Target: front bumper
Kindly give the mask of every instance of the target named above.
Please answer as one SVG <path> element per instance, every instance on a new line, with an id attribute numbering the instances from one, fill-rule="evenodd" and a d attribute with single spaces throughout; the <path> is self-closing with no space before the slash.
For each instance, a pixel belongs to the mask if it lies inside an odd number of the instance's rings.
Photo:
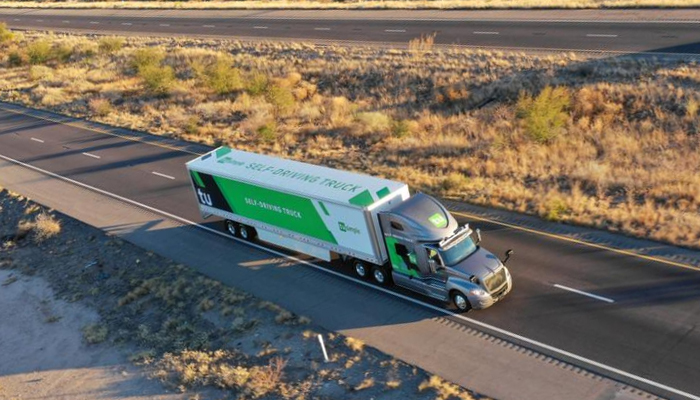
<path id="1" fill-rule="evenodd" d="M 512 280 L 509 275 L 505 284 L 500 288 L 492 294 L 488 294 L 484 296 L 477 296 L 471 295 L 467 296 L 472 308 L 478 310 L 487 308 L 491 306 L 505 297 L 512 289 Z"/>

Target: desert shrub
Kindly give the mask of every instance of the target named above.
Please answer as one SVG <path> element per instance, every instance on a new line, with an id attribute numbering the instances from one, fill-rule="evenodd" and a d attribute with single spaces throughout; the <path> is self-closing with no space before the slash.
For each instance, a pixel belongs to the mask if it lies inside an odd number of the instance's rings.
<path id="1" fill-rule="evenodd" d="M 14 67 L 25 65 L 29 63 L 29 58 L 26 52 L 18 49 L 14 49 L 8 53 L 8 62 L 9 66 Z"/>
<path id="2" fill-rule="evenodd" d="M 49 78 L 53 75 L 53 69 L 45 66 L 40 65 L 31 66 L 29 70 L 29 76 L 32 81 L 37 81 Z"/>
<path id="3" fill-rule="evenodd" d="M 449 192 L 453 191 L 457 191 L 461 189 L 465 186 L 467 182 L 467 178 L 463 174 L 456 172 L 452 172 L 445 177 L 442 183 L 442 187 L 445 191 Z"/>
<path id="4" fill-rule="evenodd" d="M 51 49 L 49 58 L 64 63 L 68 62 L 74 54 L 74 48 L 67 44 L 59 44 Z"/>
<path id="5" fill-rule="evenodd" d="M 99 51 L 104 54 L 112 54 L 118 51 L 123 47 L 124 43 L 124 39 L 117 37 L 104 37 L 100 39 L 98 46 Z"/>
<path id="6" fill-rule="evenodd" d="M 267 101 L 274 105 L 277 111 L 283 113 L 288 113 L 292 111 L 295 105 L 295 99 L 293 94 L 290 88 L 274 85 L 268 88 L 266 93 L 266 97 Z"/>
<path id="7" fill-rule="evenodd" d="M 0 44 L 7 43 L 13 41 L 15 38 L 15 34 L 7 28 L 6 24 L 4 23 L 0 23 Z"/>
<path id="8" fill-rule="evenodd" d="M 203 72 L 204 77 L 204 81 L 208 88 L 221 95 L 243 89 L 243 83 L 241 77 L 240 71 L 236 68 L 232 66 L 232 61 L 226 57 L 219 57 L 215 62 L 205 68 Z"/>
<path id="9" fill-rule="evenodd" d="M 362 112 L 357 114 L 356 119 L 363 125 L 365 129 L 371 132 L 385 132 L 389 130 L 392 126 L 392 122 L 391 117 L 381 112 Z"/>
<path id="10" fill-rule="evenodd" d="M 112 105 L 108 99 L 102 98 L 94 98 L 89 101 L 89 107 L 92 112 L 96 115 L 102 117 L 109 115 L 113 110 Z"/>
<path id="11" fill-rule="evenodd" d="M 261 73 L 254 73 L 248 77 L 246 84 L 246 90 L 250 95 L 255 96 L 260 96 L 266 93 L 269 84 L 269 80 L 267 76 Z"/>
<path id="12" fill-rule="evenodd" d="M 176 82 L 175 74 L 173 68 L 169 66 L 161 66 L 153 64 L 147 64 L 140 67 L 139 68 L 138 76 L 142 79 L 145 87 L 148 92 L 158 95 L 168 95 L 174 87 Z"/>
<path id="13" fill-rule="evenodd" d="M 273 122 L 268 122 L 257 129 L 258 138 L 263 142 L 268 143 L 274 142 L 277 137 L 277 125 Z"/>
<path id="14" fill-rule="evenodd" d="M 104 342 L 106 340 L 108 333 L 108 329 L 105 325 L 97 324 L 91 324 L 86 326 L 82 329 L 84 340 L 89 344 L 96 344 Z"/>
<path id="15" fill-rule="evenodd" d="M 546 143 L 551 141 L 560 134 L 568 118 L 567 110 L 570 105 L 570 95 L 568 90 L 563 87 L 559 87 L 553 88 L 548 86 L 544 88 L 540 94 L 535 97 L 522 93 L 517 103 L 517 116 L 523 120 L 526 133 L 534 141 L 540 143 Z"/>
<path id="16" fill-rule="evenodd" d="M 571 211 L 568 206 L 564 200 L 560 198 L 555 198 L 548 201 L 545 205 L 546 212 L 544 216 L 547 220 L 554 221 L 560 221 L 566 215 Z"/>
<path id="17" fill-rule="evenodd" d="M 51 59 L 52 53 L 52 47 L 49 41 L 43 39 L 32 42 L 28 45 L 26 50 L 28 58 L 29 63 L 36 65 L 45 63 Z"/>
<path id="18" fill-rule="evenodd" d="M 411 125 L 409 121 L 405 120 L 397 120 L 392 123 L 391 132 L 394 137 L 399 138 L 404 138 L 410 136 L 412 133 Z"/>
<path id="19" fill-rule="evenodd" d="M 55 236 L 59 234 L 61 230 L 60 222 L 51 215 L 47 213 L 42 213 L 38 215 L 34 224 L 34 237 L 37 242 L 41 242 L 47 239 Z"/>
<path id="20" fill-rule="evenodd" d="M 138 49 L 133 52 L 129 63 L 132 69 L 134 69 L 138 74 L 143 68 L 155 66 L 159 66 L 163 60 L 165 56 L 162 50 L 152 47 L 147 47 Z"/>

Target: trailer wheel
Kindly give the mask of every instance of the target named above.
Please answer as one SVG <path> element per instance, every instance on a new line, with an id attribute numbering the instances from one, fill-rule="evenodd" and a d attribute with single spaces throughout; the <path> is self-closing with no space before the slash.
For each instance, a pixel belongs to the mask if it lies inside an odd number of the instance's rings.
<path id="1" fill-rule="evenodd" d="M 351 262 L 352 268 L 356 276 L 357 276 L 362 279 L 367 279 L 369 275 L 370 271 L 367 264 L 363 261 L 358 259 L 352 259 Z"/>
<path id="2" fill-rule="evenodd" d="M 472 308 L 470 303 L 467 297 L 460 291 L 455 290 L 450 293 L 450 297 L 452 304 L 460 312 L 467 312 Z"/>
<path id="3" fill-rule="evenodd" d="M 250 241 L 254 240 L 256 236 L 256 232 L 254 228 L 243 224 L 241 224 L 239 228 L 239 236 L 243 239 L 249 241 Z"/>
<path id="4" fill-rule="evenodd" d="M 235 237 L 239 236 L 239 228 L 237 223 L 233 221 L 229 220 L 226 220 L 225 225 L 226 225 L 226 229 L 228 233 Z"/>
<path id="5" fill-rule="evenodd" d="M 381 266 L 374 265 L 372 269 L 372 275 L 375 282 L 383 286 L 389 285 L 391 278 L 385 267 Z"/>

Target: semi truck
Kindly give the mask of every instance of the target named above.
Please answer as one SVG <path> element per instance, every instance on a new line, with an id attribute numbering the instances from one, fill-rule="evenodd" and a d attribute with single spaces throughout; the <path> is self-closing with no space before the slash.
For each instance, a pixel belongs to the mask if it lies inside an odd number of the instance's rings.
<path id="1" fill-rule="evenodd" d="M 224 147 L 220 147 L 186 163 L 198 206 L 203 218 L 219 217 L 230 234 L 248 241 L 258 240 L 326 261 L 347 264 L 357 277 L 381 285 L 396 285 L 441 301 L 461 312 L 489 307 L 506 296 L 512 289 L 512 278 L 505 264 L 513 251 L 508 249 L 503 261 L 481 246 L 481 234 L 467 225 L 460 226 L 451 213 L 437 199 L 422 193 L 410 194 L 407 184 L 381 178 Z"/>

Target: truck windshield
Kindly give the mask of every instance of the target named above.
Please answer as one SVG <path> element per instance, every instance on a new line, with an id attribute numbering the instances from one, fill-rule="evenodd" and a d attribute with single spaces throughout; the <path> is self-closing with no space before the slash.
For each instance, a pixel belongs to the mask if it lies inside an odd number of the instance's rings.
<path id="1" fill-rule="evenodd" d="M 465 235 L 450 247 L 446 249 L 438 249 L 440 255 L 446 266 L 453 266 L 459 263 L 476 251 L 476 245 L 469 235 Z"/>

